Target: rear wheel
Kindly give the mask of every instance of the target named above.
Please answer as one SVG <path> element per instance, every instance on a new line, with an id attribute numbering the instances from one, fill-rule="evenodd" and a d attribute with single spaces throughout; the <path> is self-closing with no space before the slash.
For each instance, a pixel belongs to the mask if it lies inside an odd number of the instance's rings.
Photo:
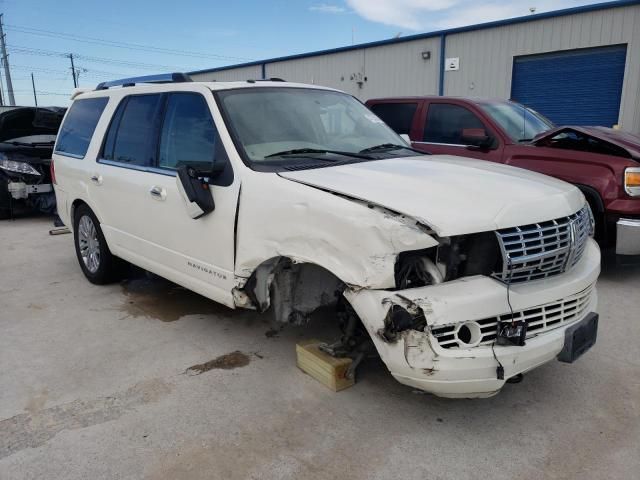
<path id="1" fill-rule="evenodd" d="M 81 268 L 87 279 L 94 284 L 105 284 L 117 280 L 121 275 L 124 262 L 111 254 L 97 219 L 91 209 L 85 205 L 81 205 L 76 210 L 74 217 L 74 238 L 77 257 Z"/>

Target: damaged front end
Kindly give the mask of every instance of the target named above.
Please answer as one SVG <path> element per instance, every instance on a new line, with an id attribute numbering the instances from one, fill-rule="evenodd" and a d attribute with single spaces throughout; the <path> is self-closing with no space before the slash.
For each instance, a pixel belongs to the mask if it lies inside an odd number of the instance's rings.
<path id="1" fill-rule="evenodd" d="M 593 241 L 589 241 L 582 259 L 570 272 L 544 281 L 509 286 L 493 277 L 477 274 L 426 286 L 393 291 L 348 289 L 343 293 L 371 336 L 377 350 L 393 376 L 402 383 L 443 397 L 486 397 L 496 394 L 506 381 L 555 358 L 563 348 L 566 328 L 579 323 L 597 308 L 595 284 L 599 271 L 599 249 Z M 506 317 L 522 320 L 530 326 L 524 346 L 502 345 L 495 342 L 498 325 Z"/>
<path id="2" fill-rule="evenodd" d="M 9 218 L 22 208 L 49 214 L 56 213 L 56 205 L 50 169 L 52 153 L 57 131 L 64 114 L 65 109 L 20 107 L 0 111 L 0 218 Z"/>

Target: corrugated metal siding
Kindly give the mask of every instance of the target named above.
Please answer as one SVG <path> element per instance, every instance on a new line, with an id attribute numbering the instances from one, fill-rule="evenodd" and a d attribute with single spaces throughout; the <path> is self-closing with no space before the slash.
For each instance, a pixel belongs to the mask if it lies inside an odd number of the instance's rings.
<path id="1" fill-rule="evenodd" d="M 582 49 L 520 57 L 514 59 L 511 97 L 541 113 L 558 125 L 612 126 L 618 123 L 623 82 L 627 52 L 626 45 Z"/>
<path id="2" fill-rule="evenodd" d="M 339 89 L 354 95 L 363 100 L 380 96 L 429 95 L 437 94 L 439 75 L 439 39 L 433 38 L 398 44 L 326 55 L 267 64 L 265 68 L 267 77 L 279 77 L 288 81 L 313 84 Z M 191 75 L 194 80 L 213 80 L 222 81 L 245 80 L 251 78 L 261 78 L 261 65 Z M 431 51 L 431 57 L 428 61 L 422 58 L 422 51 Z M 363 86 L 357 85 L 360 80 Z"/>
<path id="3" fill-rule="evenodd" d="M 638 103 L 640 92 L 640 6 L 630 6 L 621 8 L 534 21 L 529 23 L 509 25 L 490 29 L 454 34 L 447 37 L 446 57 L 460 57 L 460 71 L 445 72 L 445 95 L 452 95 L 509 98 L 511 90 L 511 78 L 514 56 L 626 43 L 628 47 L 620 113 L 620 122 L 625 129 L 640 133 L 640 107 Z"/>
<path id="4" fill-rule="evenodd" d="M 346 52 L 267 64 L 266 69 L 266 76 L 283 78 L 288 81 L 312 84 L 335 88 L 345 91 L 354 95 L 358 95 L 360 89 L 356 83 L 361 76 L 364 82 L 363 50 Z"/>
<path id="5" fill-rule="evenodd" d="M 379 97 L 390 96 L 423 95 L 433 95 L 438 94 L 440 41 L 438 37 L 399 44 L 390 45 L 367 49 L 365 51 L 365 70 L 368 80 L 362 91 L 358 96 L 363 100 Z M 428 60 L 424 60 L 421 53 L 425 51 L 430 51 L 432 57 Z"/>
<path id="6" fill-rule="evenodd" d="M 198 81 L 242 81 L 250 79 L 262 79 L 262 69 L 260 65 L 253 66 L 238 68 L 206 73 L 194 74 L 191 75 L 192 79 Z"/>

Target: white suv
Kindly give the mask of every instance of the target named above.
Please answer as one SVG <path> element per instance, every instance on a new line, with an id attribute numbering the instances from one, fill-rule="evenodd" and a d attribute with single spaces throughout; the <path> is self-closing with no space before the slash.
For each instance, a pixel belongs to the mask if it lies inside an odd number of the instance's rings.
<path id="1" fill-rule="evenodd" d="M 182 74 L 101 83 L 95 91 L 77 91 L 60 131 L 53 156 L 58 208 L 63 221 L 73 229 L 79 264 L 89 281 L 100 284 L 114 279 L 125 260 L 232 308 L 272 309 L 281 322 L 304 322 L 316 308 L 335 304 L 345 335 L 326 351 L 361 358 L 373 343 L 395 379 L 440 396 L 477 397 L 496 394 L 506 381 L 555 358 L 571 362 L 595 343 L 597 324 L 595 284 L 600 270 L 600 252 L 591 237 L 594 220 L 581 192 L 569 184 L 523 169 L 451 156 L 427 156 L 414 150 L 355 98 L 336 90 L 279 81 L 212 83 L 193 82 Z"/>

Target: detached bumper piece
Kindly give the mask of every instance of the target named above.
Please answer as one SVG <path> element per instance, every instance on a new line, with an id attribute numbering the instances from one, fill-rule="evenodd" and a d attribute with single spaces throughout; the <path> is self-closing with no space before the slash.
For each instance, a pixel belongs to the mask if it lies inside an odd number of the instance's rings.
<path id="1" fill-rule="evenodd" d="M 577 324 L 569 327 L 565 331 L 565 342 L 562 350 L 557 357 L 559 361 L 567 363 L 572 363 L 588 350 L 596 343 L 599 315 L 591 312 L 588 316 Z"/>
<path id="2" fill-rule="evenodd" d="M 616 245 L 616 254 L 621 255 L 640 256 L 640 219 L 621 219 L 617 222 L 616 229 L 617 236 Z"/>

